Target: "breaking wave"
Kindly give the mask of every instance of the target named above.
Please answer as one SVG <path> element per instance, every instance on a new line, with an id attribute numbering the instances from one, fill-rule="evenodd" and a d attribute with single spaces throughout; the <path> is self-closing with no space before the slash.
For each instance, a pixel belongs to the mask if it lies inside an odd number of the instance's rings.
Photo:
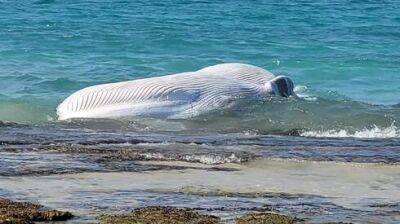
<path id="1" fill-rule="evenodd" d="M 400 134 L 398 128 L 392 122 L 392 125 L 388 127 L 384 128 L 381 128 L 375 125 L 371 128 L 365 128 L 361 130 L 357 131 L 339 130 L 315 131 L 306 131 L 300 134 L 301 136 L 308 137 L 317 137 L 340 138 L 350 137 L 357 138 L 396 138 L 400 137 Z"/>

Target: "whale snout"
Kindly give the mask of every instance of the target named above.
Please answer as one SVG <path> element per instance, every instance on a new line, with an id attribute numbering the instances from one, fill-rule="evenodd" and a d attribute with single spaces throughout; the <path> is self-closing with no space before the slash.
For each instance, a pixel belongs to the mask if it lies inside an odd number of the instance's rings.
<path id="1" fill-rule="evenodd" d="M 284 97 L 288 97 L 294 95 L 294 84 L 292 80 L 288 77 L 284 76 L 277 76 L 277 77 L 272 80 L 271 79 L 271 84 L 274 88 L 275 95 L 278 95 Z"/>

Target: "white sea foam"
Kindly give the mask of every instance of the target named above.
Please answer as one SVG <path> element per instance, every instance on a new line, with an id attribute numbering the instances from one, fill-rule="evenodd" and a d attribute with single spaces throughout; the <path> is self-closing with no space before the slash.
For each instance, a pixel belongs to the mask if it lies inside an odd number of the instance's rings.
<path id="1" fill-rule="evenodd" d="M 213 165 L 217 164 L 232 163 L 240 163 L 247 160 L 237 156 L 233 153 L 229 156 L 213 155 L 187 155 L 183 158 L 185 161 L 192 162 L 199 162 L 203 164 Z"/>
<path id="2" fill-rule="evenodd" d="M 317 99 L 317 97 L 311 95 L 307 87 L 308 86 L 295 86 L 294 91 L 298 97 L 300 97 L 302 99 L 309 101 L 316 101 Z"/>
<path id="3" fill-rule="evenodd" d="M 400 137 L 400 134 L 398 128 L 394 125 L 396 124 L 392 123 L 391 126 L 385 128 L 379 127 L 375 125 L 371 128 L 365 128 L 363 129 L 358 131 L 352 132 L 345 130 L 340 130 L 312 131 L 308 131 L 301 133 L 301 136 L 310 137 L 334 137 L 332 138 L 341 137 L 366 138 L 393 138 Z"/>
<path id="4" fill-rule="evenodd" d="M 199 163 L 211 165 L 229 163 L 240 163 L 247 160 L 246 159 L 239 156 L 239 157 L 233 153 L 229 156 L 219 155 L 186 155 L 180 158 L 179 156 L 167 156 L 160 153 L 145 153 L 140 155 L 142 156 L 148 160 L 167 160 L 175 161 L 177 160 L 189 162 L 197 162 Z"/>

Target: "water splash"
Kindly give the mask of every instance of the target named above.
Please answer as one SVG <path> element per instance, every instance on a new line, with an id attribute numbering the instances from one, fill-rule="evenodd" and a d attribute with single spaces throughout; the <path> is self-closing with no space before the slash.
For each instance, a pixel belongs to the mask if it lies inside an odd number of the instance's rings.
<path id="1" fill-rule="evenodd" d="M 309 90 L 307 86 L 296 86 L 294 89 L 294 93 L 295 91 L 296 95 L 302 99 L 309 101 L 316 101 L 317 99 L 317 97 L 312 95 Z"/>
<path id="2" fill-rule="evenodd" d="M 352 132 L 351 131 L 340 129 L 342 130 L 336 130 L 316 131 L 307 131 L 300 134 L 301 136 L 310 137 L 323 137 L 342 138 L 346 137 L 361 138 L 395 138 L 400 136 L 400 134 L 398 129 L 394 122 L 388 127 L 379 127 L 375 125 L 371 128 L 365 128 L 361 130 Z"/>

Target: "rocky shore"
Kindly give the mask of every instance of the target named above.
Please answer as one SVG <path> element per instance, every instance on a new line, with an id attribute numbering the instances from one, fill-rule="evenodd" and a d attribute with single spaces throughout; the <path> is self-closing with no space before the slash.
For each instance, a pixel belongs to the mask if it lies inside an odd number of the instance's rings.
<path id="1" fill-rule="evenodd" d="M 69 212 L 46 209 L 41 205 L 28 202 L 19 202 L 13 201 L 8 199 L 0 198 L 0 224 L 27 224 L 34 223 L 40 221 L 64 221 L 72 218 L 74 216 Z"/>
<path id="2" fill-rule="evenodd" d="M 225 223 L 217 216 L 199 213 L 193 209 L 187 208 L 179 208 L 167 206 L 166 207 L 156 206 L 140 208 L 127 214 L 115 215 L 105 215 L 98 217 L 99 221 L 103 224 L 178 224 L 214 224 Z M 253 213 L 247 214 L 236 219 L 234 223 L 241 224 L 293 224 L 299 221 L 295 218 L 271 212 L 264 212 L 260 213 Z"/>
<path id="3" fill-rule="evenodd" d="M 97 218 L 101 224 L 214 224 L 225 223 L 220 217 L 213 215 L 201 213 L 192 208 L 182 208 L 167 206 L 150 206 L 136 209 L 129 213 L 123 214 L 102 215 Z M 66 221 L 74 217 L 71 212 L 61 211 L 43 208 L 44 206 L 28 202 L 18 202 L 7 199 L 0 198 L 0 224 L 29 224 L 39 222 L 49 222 Z M 293 224 L 300 220 L 288 216 L 270 212 L 261 212 L 259 213 L 252 213 L 236 218 L 235 223 L 240 224 L 248 223 L 255 224 Z"/>

